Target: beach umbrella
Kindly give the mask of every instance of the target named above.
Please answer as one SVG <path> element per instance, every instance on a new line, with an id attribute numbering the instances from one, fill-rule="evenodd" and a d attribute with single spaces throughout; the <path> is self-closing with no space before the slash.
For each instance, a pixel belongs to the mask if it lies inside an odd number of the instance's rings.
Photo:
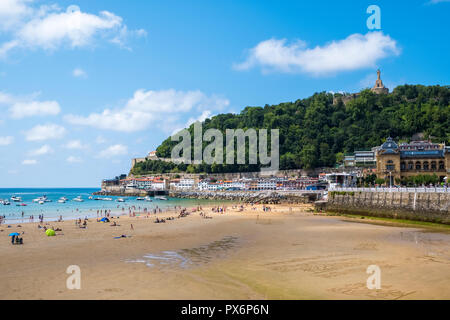
<path id="1" fill-rule="evenodd" d="M 46 231 L 46 235 L 49 237 L 51 237 L 56 236 L 56 235 L 55 231 L 51 229 L 47 229 Z"/>
<path id="2" fill-rule="evenodd" d="M 109 222 L 111 221 L 107 218 L 105 217 L 100 220 L 102 222 Z"/>
<path id="3" fill-rule="evenodd" d="M 17 233 L 12 233 L 8 235 L 11 237 L 14 236 L 18 236 L 21 234 Z"/>

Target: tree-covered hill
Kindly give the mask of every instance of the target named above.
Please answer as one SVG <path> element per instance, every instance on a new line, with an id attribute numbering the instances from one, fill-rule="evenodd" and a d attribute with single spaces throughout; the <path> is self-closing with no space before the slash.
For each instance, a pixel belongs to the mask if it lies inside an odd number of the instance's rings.
<path id="1" fill-rule="evenodd" d="M 315 94 L 309 98 L 281 104 L 262 107 L 247 107 L 239 114 L 220 114 L 204 121 L 203 130 L 217 128 L 223 132 L 227 129 L 280 129 L 280 169 L 309 169 L 318 167 L 333 166 L 342 158 L 343 154 L 380 145 L 389 136 L 401 141 L 408 141 L 412 135 L 421 132 L 436 142 L 450 143 L 450 86 L 403 85 L 396 88 L 389 95 L 378 95 L 368 90 L 362 91 L 358 97 L 344 104 L 339 94 L 334 94 L 324 92 Z M 259 165 L 199 165 L 195 166 L 178 165 L 156 161 L 149 161 L 138 164 L 131 173 L 140 174 L 155 172 L 176 172 L 180 171 L 199 172 L 222 172 L 255 171 L 259 169 Z M 177 144 L 169 138 L 157 148 L 157 156 L 164 158 L 170 158 L 172 147 Z M 193 125 L 188 129 L 193 134 Z M 338 98 L 334 105 L 333 98 Z"/>

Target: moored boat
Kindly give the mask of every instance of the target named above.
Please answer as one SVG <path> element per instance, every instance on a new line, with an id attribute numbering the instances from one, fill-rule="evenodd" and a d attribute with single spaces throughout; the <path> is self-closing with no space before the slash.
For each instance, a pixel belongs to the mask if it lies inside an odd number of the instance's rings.
<path id="1" fill-rule="evenodd" d="M 84 201 L 81 196 L 79 196 L 75 198 L 74 197 L 73 201 L 80 202 L 84 202 Z"/>

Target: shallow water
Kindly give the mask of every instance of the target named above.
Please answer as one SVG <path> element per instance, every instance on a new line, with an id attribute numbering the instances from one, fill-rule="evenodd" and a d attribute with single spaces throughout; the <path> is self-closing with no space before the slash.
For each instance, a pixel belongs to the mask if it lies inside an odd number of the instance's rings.
<path id="1" fill-rule="evenodd" d="M 128 260 L 124 261 L 128 263 L 144 263 L 147 267 L 182 268 L 184 269 L 202 265 L 210 262 L 215 259 L 222 258 L 226 256 L 230 250 L 237 246 L 238 242 L 238 237 L 228 236 L 221 239 L 199 247 L 186 249 L 182 249 L 177 251 L 166 251 L 156 254 L 151 253 L 151 254 L 144 255 L 142 259 Z"/>
<path id="2" fill-rule="evenodd" d="M 192 207 L 198 204 L 203 205 L 213 204 L 215 201 L 208 200 L 182 199 L 168 198 L 170 201 L 159 200 L 152 197 L 152 202 L 138 201 L 136 197 L 123 197 L 127 201 L 124 203 L 120 203 L 116 200 L 122 197 L 105 196 L 93 196 L 93 198 L 112 198 L 114 201 L 101 201 L 87 199 L 95 192 L 99 191 L 99 189 L 83 188 L 75 188 L 71 189 L 0 189 L 0 199 L 8 199 L 12 204 L 8 206 L 0 205 L 0 216 L 5 216 L 5 223 L 7 224 L 31 222 L 29 218 L 32 214 L 34 217 L 34 222 L 38 222 L 38 216 L 43 214 L 46 221 L 56 221 L 61 215 L 65 220 L 82 218 L 86 217 L 91 218 L 97 218 L 97 210 L 111 210 L 112 215 L 129 214 L 129 207 L 135 206 L 134 211 L 138 212 L 146 208 L 151 212 L 154 208 L 159 208 L 164 211 L 171 209 L 175 206 L 188 207 Z M 52 201 L 41 205 L 32 200 L 45 195 Z M 12 196 L 22 197 L 22 201 L 17 203 L 10 200 Z M 72 200 L 80 195 L 85 202 L 77 202 Z M 61 197 L 69 198 L 66 203 L 57 203 Z M 23 203 L 27 206 L 16 206 Z"/>

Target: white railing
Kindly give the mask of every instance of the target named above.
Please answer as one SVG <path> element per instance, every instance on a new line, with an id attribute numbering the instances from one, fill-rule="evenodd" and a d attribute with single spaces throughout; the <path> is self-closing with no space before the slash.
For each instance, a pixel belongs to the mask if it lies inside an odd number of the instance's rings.
<path id="1" fill-rule="evenodd" d="M 378 187 L 366 188 L 349 187 L 345 188 L 330 188 L 329 191 L 334 191 L 357 192 L 403 192 L 424 193 L 445 193 L 450 192 L 450 187 Z"/>

